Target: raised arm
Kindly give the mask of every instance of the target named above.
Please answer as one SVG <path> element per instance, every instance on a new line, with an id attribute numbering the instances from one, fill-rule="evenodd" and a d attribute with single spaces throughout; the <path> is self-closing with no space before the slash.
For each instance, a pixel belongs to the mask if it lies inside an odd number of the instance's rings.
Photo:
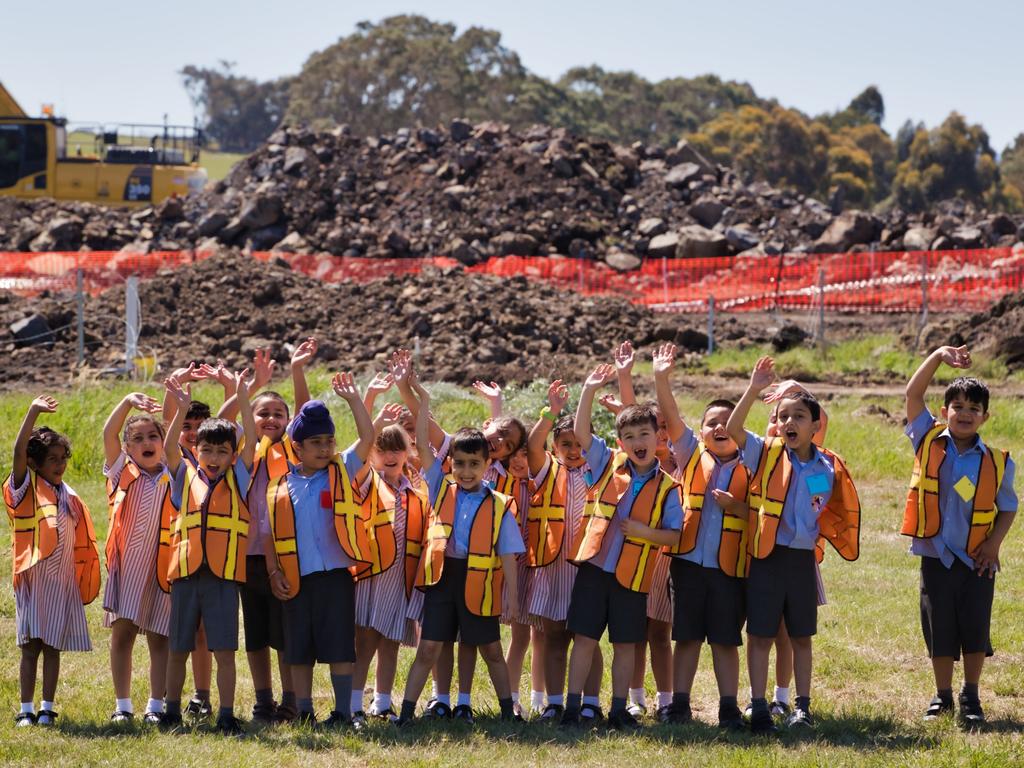
<path id="1" fill-rule="evenodd" d="M 179 384 L 184 385 L 197 380 L 203 377 L 201 376 L 193 361 L 188 367 L 176 369 L 169 378 L 176 380 Z M 174 397 L 169 392 L 165 391 L 162 409 L 162 421 L 165 425 L 171 423 L 175 415 L 176 403 Z"/>
<path id="2" fill-rule="evenodd" d="M 375 437 L 380 435 L 385 427 L 398 423 L 402 416 L 403 406 L 396 403 L 387 403 L 382 407 L 373 420 L 373 424 Z"/>
<path id="3" fill-rule="evenodd" d="M 619 399 L 623 407 L 637 403 L 632 379 L 632 370 L 635 359 L 635 353 L 631 341 L 621 342 L 614 355 L 616 374 L 618 381 Z"/>
<path id="4" fill-rule="evenodd" d="M 216 381 L 221 384 L 224 390 L 224 401 L 217 413 L 217 417 L 233 421 L 239 413 L 239 406 L 237 394 L 237 379 L 235 373 L 229 370 L 221 359 L 216 367 L 205 364 L 201 366 L 200 371 L 205 378 Z M 273 372 L 276 366 L 276 360 L 270 358 L 270 350 L 266 348 L 260 348 L 255 351 L 252 368 L 253 374 L 248 383 L 248 394 L 251 402 L 253 395 L 272 381 Z"/>
<path id="5" fill-rule="evenodd" d="M 758 400 L 762 390 L 771 384 L 775 380 L 774 363 L 772 358 L 766 356 L 759 359 L 755 365 L 751 377 L 750 382 L 729 418 L 727 428 L 730 436 L 741 449 L 746 445 L 745 421 L 754 402 Z"/>
<path id="6" fill-rule="evenodd" d="M 375 440 L 375 434 L 373 422 L 359 395 L 359 391 L 350 372 L 341 372 L 335 374 L 332 380 L 332 388 L 337 395 L 346 401 L 353 414 L 357 430 L 358 438 L 354 446 L 356 456 L 365 463 Z"/>
<path id="7" fill-rule="evenodd" d="M 416 441 L 421 467 L 421 472 L 425 475 L 433 465 L 436 459 L 430 444 L 430 418 L 429 411 L 430 397 L 428 392 L 415 379 L 411 382 L 415 392 L 419 397 L 419 408 L 416 418 Z"/>
<path id="8" fill-rule="evenodd" d="M 176 475 L 182 459 L 179 443 L 182 428 L 191 399 L 189 390 L 180 383 L 176 378 L 172 376 L 165 380 L 165 402 L 169 399 L 173 401 L 175 409 L 174 416 L 167 429 L 164 441 L 164 448 L 166 464 L 172 477 Z"/>
<path id="9" fill-rule="evenodd" d="M 27 447 L 39 413 L 52 413 L 57 410 L 59 403 L 53 398 L 43 394 L 33 400 L 27 411 L 14 444 L 11 482 L 14 487 L 20 486 L 24 480 L 28 467 Z"/>
<path id="10" fill-rule="evenodd" d="M 672 391 L 669 377 L 675 360 L 677 349 L 674 344 L 666 343 L 655 350 L 653 357 L 653 367 L 656 395 L 659 409 L 666 422 L 667 434 L 671 441 L 678 441 L 685 432 L 685 423 L 680 415 L 676 401 Z"/>
<path id="11" fill-rule="evenodd" d="M 969 368 L 972 362 L 970 353 L 966 345 L 958 347 L 946 346 L 940 347 L 932 352 L 922 363 L 906 385 L 906 412 L 908 423 L 913 421 L 926 407 L 925 399 L 928 387 L 941 364 L 945 363 L 954 368 Z"/>
<path id="12" fill-rule="evenodd" d="M 585 381 L 578 406 L 574 422 L 574 429 L 576 436 L 584 451 L 588 451 L 592 443 L 591 424 L 591 413 L 595 395 L 599 388 L 611 380 L 617 371 L 611 364 L 599 364 Z"/>
<path id="13" fill-rule="evenodd" d="M 107 466 L 112 465 L 117 459 L 121 452 L 122 441 L 121 432 L 123 425 L 132 409 L 137 409 L 146 413 L 155 414 L 161 412 L 161 404 L 150 396 L 140 392 L 127 394 L 112 411 L 105 423 L 103 431 L 105 460 Z"/>
<path id="14" fill-rule="evenodd" d="M 305 373 L 305 369 L 308 364 L 315 356 L 318 349 L 318 340 L 314 337 L 308 337 L 297 346 L 291 358 L 291 371 L 295 400 L 294 407 L 296 413 L 311 398 Z"/>
<path id="15" fill-rule="evenodd" d="M 549 404 L 531 430 L 527 442 L 527 456 L 530 474 L 535 475 L 544 467 L 547 438 L 568 400 L 568 387 L 559 379 L 552 382 L 549 386 L 547 395 Z"/>
<path id="16" fill-rule="evenodd" d="M 421 407 L 417 397 L 417 392 L 423 391 L 413 366 L 411 354 L 408 350 L 401 349 L 392 354 L 391 367 L 392 377 L 398 389 L 403 402 L 409 409 L 414 418 L 417 418 Z M 430 416 L 428 408 L 428 433 L 429 439 L 427 444 L 437 450 L 443 445 L 447 435 L 437 422 Z"/>
<path id="17" fill-rule="evenodd" d="M 377 372 L 369 383 L 363 397 L 363 403 L 367 411 L 372 413 L 377 398 L 389 390 L 393 384 L 393 376 L 389 373 L 383 373 Z"/>
<path id="18" fill-rule="evenodd" d="M 236 395 L 242 422 L 244 438 L 243 447 L 239 455 L 243 464 L 247 469 L 251 470 L 258 441 L 257 430 L 252 410 L 250 398 L 250 385 L 248 377 L 249 372 L 247 368 L 235 376 Z"/>
<path id="19" fill-rule="evenodd" d="M 502 388 L 496 382 L 492 381 L 488 384 L 477 379 L 472 386 L 487 401 L 489 406 L 490 418 L 496 418 L 502 415 L 503 404 L 502 397 Z"/>

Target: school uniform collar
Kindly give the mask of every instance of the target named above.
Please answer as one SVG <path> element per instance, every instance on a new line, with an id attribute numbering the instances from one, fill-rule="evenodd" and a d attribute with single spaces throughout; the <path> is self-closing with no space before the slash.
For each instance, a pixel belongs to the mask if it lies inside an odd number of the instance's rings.
<path id="1" fill-rule="evenodd" d="M 809 467 L 814 464 L 819 462 L 827 468 L 827 463 L 825 460 L 824 455 L 816 444 L 812 443 L 814 453 L 809 461 L 805 463 L 798 458 L 795 451 L 787 447 L 786 448 L 791 464 L 796 464 L 802 467 Z"/>
<path id="2" fill-rule="evenodd" d="M 938 436 L 946 438 L 948 448 L 952 448 L 958 456 L 962 456 L 976 452 L 984 456 L 988 449 L 977 432 L 975 435 L 974 443 L 965 450 L 961 451 L 957 448 L 953 437 L 951 434 L 947 425 Z"/>
<path id="3" fill-rule="evenodd" d="M 660 460 L 656 460 L 652 468 L 643 474 L 638 473 L 631 459 L 627 459 L 626 466 L 629 468 L 630 474 L 634 479 L 641 479 L 646 480 L 654 476 L 658 471 L 662 469 Z"/>

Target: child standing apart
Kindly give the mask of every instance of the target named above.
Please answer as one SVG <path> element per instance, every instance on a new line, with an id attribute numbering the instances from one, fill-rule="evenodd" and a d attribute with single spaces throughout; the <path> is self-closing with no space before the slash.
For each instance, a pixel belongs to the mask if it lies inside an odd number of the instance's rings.
<path id="1" fill-rule="evenodd" d="M 106 551 L 107 579 L 103 602 L 104 625 L 111 628 L 110 664 L 116 699 L 111 721 L 122 724 L 135 719 L 131 695 L 132 655 L 137 635 L 145 633 L 150 657 L 150 695 L 143 718 L 146 723 L 159 724 L 163 712 L 168 652 L 168 639 L 171 607 L 167 577 L 170 556 L 169 537 L 173 506 L 170 499 L 170 479 L 163 462 L 163 429 L 154 416 L 162 408 L 155 399 L 139 392 L 128 395 L 113 409 L 104 426 L 105 475 L 110 509 L 110 520 Z M 142 412 L 128 416 L 133 409 Z"/>
<path id="2" fill-rule="evenodd" d="M 92 650 L 83 606 L 95 599 L 99 590 L 99 557 L 89 509 L 62 479 L 72 450 L 68 438 L 47 427 L 34 427 L 39 414 L 56 412 L 59 402 L 46 395 L 33 399 L 14 443 L 12 471 L 2 487 L 12 531 L 12 565 L 16 611 L 16 639 L 21 651 L 20 679 L 21 710 L 15 719 L 17 726 L 52 725 L 57 718 L 54 701 L 59 676 L 61 652 Z M 33 709 L 39 655 L 43 655 L 43 693 L 38 715 Z"/>
<path id="3" fill-rule="evenodd" d="M 952 688 L 954 663 L 963 652 L 964 682 L 958 700 L 960 721 L 971 728 L 985 724 L 985 716 L 980 703 L 979 684 L 986 655 L 992 655 L 990 629 L 995 575 L 1000 566 L 999 549 L 1016 515 L 1018 500 L 1013 487 L 1015 465 L 1008 454 L 983 443 L 978 432 L 989 417 L 989 391 L 985 384 L 973 377 L 958 377 L 946 388 L 940 423 L 925 406 L 927 388 L 941 364 L 964 370 L 972 364 L 967 346 L 938 348 L 923 362 L 906 386 L 907 434 L 915 448 L 915 463 L 901 533 L 913 537 L 911 552 L 921 558 L 920 612 L 923 633 L 936 684 L 936 694 L 924 714 L 927 721 L 954 712 Z"/>

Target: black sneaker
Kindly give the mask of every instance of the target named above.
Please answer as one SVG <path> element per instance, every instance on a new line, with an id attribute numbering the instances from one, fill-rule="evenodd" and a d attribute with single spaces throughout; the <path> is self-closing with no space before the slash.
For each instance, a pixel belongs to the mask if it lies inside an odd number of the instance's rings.
<path id="1" fill-rule="evenodd" d="M 539 719 L 544 722 L 555 722 L 560 720 L 565 710 L 563 705 L 559 704 L 548 704 L 540 715 Z"/>
<path id="2" fill-rule="evenodd" d="M 15 727 L 25 727 L 34 726 L 36 723 L 36 714 L 29 712 L 20 712 L 14 717 Z"/>
<path id="3" fill-rule="evenodd" d="M 41 709 L 36 716 L 36 725 L 43 726 L 50 726 L 54 725 L 58 715 L 55 711 L 51 710 Z"/>
<path id="4" fill-rule="evenodd" d="M 962 692 L 959 696 L 959 718 L 962 725 L 968 728 L 979 728 L 985 725 L 986 719 L 978 697 L 969 697 Z"/>
<path id="5" fill-rule="evenodd" d="M 253 721 L 257 723 L 266 724 L 277 722 L 277 705 L 275 701 L 268 703 L 258 703 L 253 706 L 252 715 Z"/>
<path id="6" fill-rule="evenodd" d="M 142 719 L 144 724 L 151 725 L 161 725 L 163 712 L 147 711 L 144 714 Z"/>
<path id="7" fill-rule="evenodd" d="M 672 716 L 673 705 L 670 704 L 659 707 L 656 712 L 656 719 L 661 724 L 668 724 L 672 722 L 671 718 Z"/>
<path id="8" fill-rule="evenodd" d="M 339 730 L 350 724 L 351 719 L 338 711 L 334 710 L 327 719 L 316 726 L 319 730 Z M 365 725 L 365 716 L 363 721 Z"/>
<path id="9" fill-rule="evenodd" d="M 769 710 L 766 708 L 758 712 L 753 709 L 750 718 L 750 728 L 752 733 L 756 735 L 768 735 L 777 733 L 778 729 L 771 715 Z"/>
<path id="10" fill-rule="evenodd" d="M 277 723 L 292 723 L 298 716 L 298 711 L 296 707 L 290 704 L 281 703 L 276 706 L 274 720 Z"/>
<path id="11" fill-rule="evenodd" d="M 797 706 L 792 712 L 785 721 L 787 728 L 792 729 L 812 729 L 815 725 L 814 719 L 809 710 Z"/>
<path id="12" fill-rule="evenodd" d="M 434 699 L 428 702 L 426 707 L 422 716 L 425 719 L 448 719 L 452 717 L 452 710 L 450 706 Z"/>
<path id="13" fill-rule="evenodd" d="M 475 722 L 474 714 L 470 705 L 457 705 L 452 711 L 452 718 L 455 720 L 461 721 L 472 726 Z"/>
<path id="14" fill-rule="evenodd" d="M 692 721 L 692 711 L 688 702 L 681 704 L 670 704 L 666 709 L 668 710 L 665 715 L 665 719 L 661 719 L 661 710 L 659 710 L 659 721 L 665 724 L 684 724 Z"/>
<path id="15" fill-rule="evenodd" d="M 622 711 L 610 714 L 608 718 L 607 725 L 610 730 L 615 730 L 629 732 L 634 732 L 640 730 L 641 726 L 636 717 L 627 710 Z"/>
<path id="16" fill-rule="evenodd" d="M 954 712 L 953 700 L 945 701 L 937 694 L 930 702 L 923 717 L 924 721 L 933 721 L 943 716 L 952 715 Z"/>
<path id="17" fill-rule="evenodd" d="M 603 722 L 605 718 L 602 708 L 598 705 L 585 703 L 580 707 L 579 717 L 582 723 L 586 725 L 596 726 Z"/>
<path id="18" fill-rule="evenodd" d="M 216 721 L 215 727 L 217 731 L 225 735 L 232 736 L 242 735 L 244 731 L 241 721 L 232 715 L 224 715 L 218 717 Z"/>
<path id="19" fill-rule="evenodd" d="M 115 710 L 110 717 L 110 722 L 119 725 L 124 725 L 131 724 L 134 719 L 134 713 L 132 712 L 120 710 Z"/>
<path id="20" fill-rule="evenodd" d="M 180 713 L 164 713 L 160 719 L 159 725 L 162 731 L 171 731 L 183 728 L 183 719 Z"/>
<path id="21" fill-rule="evenodd" d="M 770 704 L 769 707 L 770 714 L 774 717 L 788 718 L 791 712 L 791 708 L 789 704 L 774 699 Z"/>
<path id="22" fill-rule="evenodd" d="M 211 717 L 212 713 L 212 706 L 210 701 L 201 699 L 194 696 L 188 703 L 183 713 L 191 717 L 199 719 L 203 719 Z"/>
<path id="23" fill-rule="evenodd" d="M 730 707 L 719 707 L 718 720 L 718 727 L 726 730 L 735 731 L 739 731 L 744 729 L 744 721 L 742 713 L 737 705 Z"/>
<path id="24" fill-rule="evenodd" d="M 364 711 L 360 710 L 352 713 L 350 722 L 354 730 L 361 731 L 366 728 L 367 721 L 367 717 Z"/>
<path id="25" fill-rule="evenodd" d="M 559 722 L 559 728 L 576 728 L 582 725 L 581 715 L 581 711 L 577 709 L 564 709 Z"/>

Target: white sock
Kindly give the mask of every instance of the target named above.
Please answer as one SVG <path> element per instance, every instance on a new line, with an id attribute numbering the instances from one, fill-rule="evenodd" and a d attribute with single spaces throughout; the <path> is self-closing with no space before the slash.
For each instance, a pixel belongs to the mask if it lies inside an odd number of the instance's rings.
<path id="1" fill-rule="evenodd" d="M 544 705 L 544 691 L 531 690 L 531 709 L 541 709 Z"/>
<path id="2" fill-rule="evenodd" d="M 380 692 L 374 692 L 373 710 L 378 714 L 385 711 L 391 707 L 391 692 L 382 693 Z"/>
<path id="3" fill-rule="evenodd" d="M 628 693 L 630 702 L 646 708 L 646 703 L 645 690 L 642 688 L 630 688 Z"/>
<path id="4" fill-rule="evenodd" d="M 435 698 L 437 702 L 449 707 L 451 706 L 450 694 L 436 694 L 434 698 Z"/>
<path id="5" fill-rule="evenodd" d="M 45 701 L 45 700 L 41 702 L 40 710 L 42 711 L 44 710 L 53 711 L 54 709 L 54 702 L 50 701 Z"/>
<path id="6" fill-rule="evenodd" d="M 150 698 L 147 703 L 146 712 L 149 713 L 164 713 L 164 704 L 162 699 L 156 699 Z"/>
<path id="7" fill-rule="evenodd" d="M 788 705 L 790 701 L 790 689 L 787 687 L 783 688 L 776 686 L 774 690 L 774 700 Z"/>
<path id="8" fill-rule="evenodd" d="M 351 692 L 350 703 L 350 711 L 353 713 L 363 710 L 363 690 L 355 691 L 355 690 Z"/>
<path id="9" fill-rule="evenodd" d="M 439 698 L 438 687 L 436 681 L 432 681 L 432 698 L 437 699 Z"/>
<path id="10" fill-rule="evenodd" d="M 31 701 L 27 702 L 21 702 L 21 713 L 25 713 L 34 714 L 34 703 Z"/>
<path id="11" fill-rule="evenodd" d="M 122 712 L 133 713 L 133 705 L 130 698 L 116 698 L 116 709 Z"/>
<path id="12" fill-rule="evenodd" d="M 599 696 L 590 696 L 584 695 L 582 698 L 582 704 L 587 705 L 595 706 L 599 706 Z"/>
<path id="13" fill-rule="evenodd" d="M 519 691 L 511 691 L 510 696 L 514 705 L 519 703 L 520 699 L 520 695 Z"/>
<path id="14" fill-rule="evenodd" d="M 669 706 L 672 702 L 672 692 L 664 692 L 658 691 L 657 696 L 658 708 Z"/>
<path id="15" fill-rule="evenodd" d="M 467 693 L 459 692 L 457 698 L 457 706 L 471 706 L 471 694 Z"/>
<path id="16" fill-rule="evenodd" d="M 548 696 L 548 705 L 563 705 L 564 699 L 562 694 L 553 694 Z"/>

